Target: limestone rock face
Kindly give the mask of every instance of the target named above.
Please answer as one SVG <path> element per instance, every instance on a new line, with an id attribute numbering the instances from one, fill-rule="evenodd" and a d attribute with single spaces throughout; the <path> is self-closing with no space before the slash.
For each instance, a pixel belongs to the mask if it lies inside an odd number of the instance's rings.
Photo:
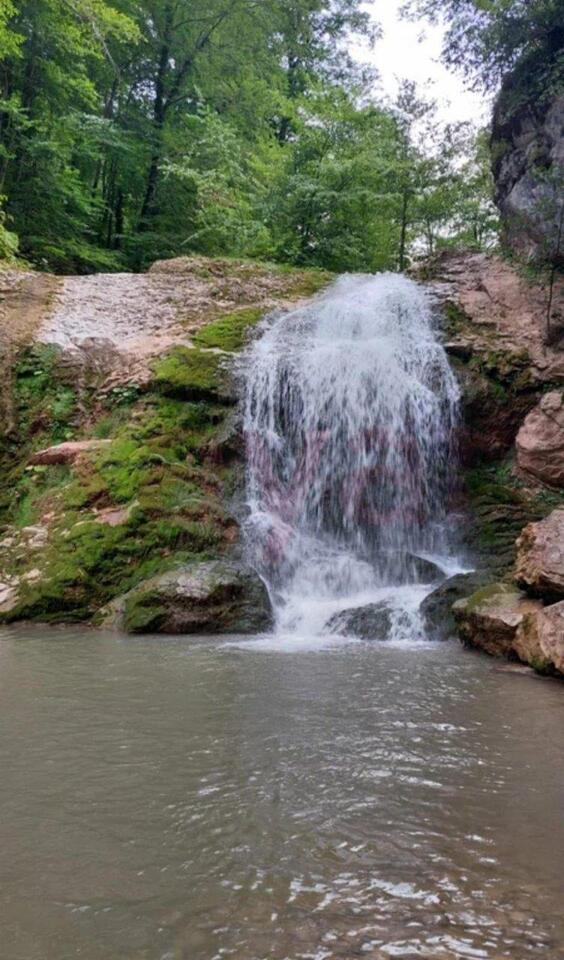
<path id="1" fill-rule="evenodd" d="M 517 462 L 520 469 L 542 483 L 554 487 L 564 487 L 564 396 L 561 392 L 553 391 L 543 396 L 540 402 L 527 417 L 517 436 L 516 442 Z"/>
<path id="2" fill-rule="evenodd" d="M 539 670 L 547 672 L 557 672 L 564 675 L 564 601 L 548 607 L 534 615 L 525 616 L 518 629 L 514 646 L 515 651 L 519 657 Z"/>
<path id="3" fill-rule="evenodd" d="M 524 529 L 517 542 L 517 559 L 515 577 L 517 583 L 534 593 L 548 598 L 559 599 L 564 598 L 564 509 L 560 508 L 554 511 L 542 521 L 530 524 Z"/>
<path id="4" fill-rule="evenodd" d="M 514 647 L 518 629 L 526 615 L 538 613 L 542 608 L 540 601 L 532 600 L 522 592 L 507 584 L 493 584 L 478 591 L 470 597 L 456 602 L 453 608 L 454 617 L 462 640 L 469 645 L 482 649 L 491 655 L 501 657 L 515 652 Z"/>
<path id="5" fill-rule="evenodd" d="M 39 465 L 46 466 L 72 464 L 76 461 L 79 456 L 86 453 L 97 452 L 111 444 L 111 440 L 90 439 L 92 440 L 74 441 L 65 442 L 39 451 L 32 455 L 29 461 L 30 465 Z"/>
<path id="6" fill-rule="evenodd" d="M 564 94 L 541 106 L 537 101 L 523 104 L 516 110 L 510 106 L 512 100 L 505 95 L 509 89 L 499 96 L 494 112 L 492 134 L 494 180 L 496 184 L 496 202 L 503 218 L 507 240 L 518 253 L 527 257 L 546 256 L 556 250 L 559 221 L 558 193 L 561 187 L 555 174 L 564 167 Z"/>
<path id="7" fill-rule="evenodd" d="M 330 632 L 359 638 L 365 640 L 388 640 L 392 625 L 392 616 L 389 606 L 385 601 L 340 612 L 332 617 L 326 625 L 326 629 Z"/>
<path id="8" fill-rule="evenodd" d="M 147 581 L 110 605 L 103 620 L 104 625 L 117 627 L 131 633 L 201 634 L 250 633 L 259 632 L 272 626 L 272 609 L 266 588 L 256 573 L 242 562 L 216 560 L 180 567 Z"/>

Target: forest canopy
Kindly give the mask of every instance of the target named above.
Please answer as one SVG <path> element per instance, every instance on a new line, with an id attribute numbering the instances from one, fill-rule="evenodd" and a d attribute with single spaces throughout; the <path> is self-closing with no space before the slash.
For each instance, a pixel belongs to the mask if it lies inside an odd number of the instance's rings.
<path id="1" fill-rule="evenodd" d="M 434 252 L 439 246 L 464 242 L 479 247 L 493 242 L 495 226 L 485 140 L 463 124 L 438 125 L 432 104 L 422 101 L 413 87 L 405 83 L 395 105 L 376 96 L 373 74 L 356 64 L 349 52 L 354 37 L 374 38 L 378 29 L 359 0 L 129 0 L 0 0 L 0 256 L 19 254 L 39 267 L 64 271 L 141 268 L 156 258 L 192 253 L 254 257 L 339 270 L 403 269 L 414 251 Z M 441 4 L 430 0 L 419 4 L 433 17 Z M 479 6 L 452 0 L 450 8 Z"/>

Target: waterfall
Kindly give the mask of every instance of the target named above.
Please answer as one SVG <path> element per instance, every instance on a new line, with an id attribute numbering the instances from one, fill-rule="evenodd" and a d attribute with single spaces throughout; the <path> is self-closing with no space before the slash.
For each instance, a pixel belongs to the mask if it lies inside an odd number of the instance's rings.
<path id="1" fill-rule="evenodd" d="M 285 315 L 269 318 L 244 357 L 244 425 L 247 455 L 247 541 L 255 564 L 270 588 L 281 632 L 323 630 L 333 614 L 386 598 L 395 613 L 395 635 L 420 635 L 417 612 L 421 599 L 429 592 L 433 567 L 422 558 L 447 558 L 442 565 L 448 567 L 451 550 L 446 512 L 453 471 L 453 431 L 456 421 L 459 390 L 436 331 L 426 290 L 401 275 L 341 276 L 322 297 Z"/>

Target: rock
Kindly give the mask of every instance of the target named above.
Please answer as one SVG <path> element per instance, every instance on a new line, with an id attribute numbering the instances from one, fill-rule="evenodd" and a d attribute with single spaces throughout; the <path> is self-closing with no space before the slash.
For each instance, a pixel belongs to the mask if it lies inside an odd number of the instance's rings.
<path id="1" fill-rule="evenodd" d="M 237 460 L 242 459 L 245 447 L 242 428 L 241 417 L 239 411 L 229 411 L 222 425 L 218 428 L 213 437 L 206 445 L 204 449 L 205 454 L 212 463 L 221 465 L 230 464 Z"/>
<path id="2" fill-rule="evenodd" d="M 455 635 L 456 626 L 452 608 L 454 603 L 469 596 L 486 584 L 489 575 L 484 572 L 472 572 L 451 577 L 438 587 L 426 597 L 421 606 L 421 613 L 425 629 L 431 639 L 444 640 Z"/>
<path id="3" fill-rule="evenodd" d="M 382 641 L 387 640 L 392 626 L 392 616 L 390 608 L 386 602 L 381 602 L 343 611 L 333 616 L 326 625 L 325 629 L 332 633 L 336 633 L 359 638 L 365 640 L 377 640 Z"/>
<path id="4" fill-rule="evenodd" d="M 428 559 L 410 553 L 396 552 L 379 553 L 373 559 L 378 565 L 379 570 L 385 574 L 387 582 L 392 584 L 437 583 L 445 579 L 445 575 L 437 565 Z"/>
<path id="5" fill-rule="evenodd" d="M 25 546 L 27 550 L 39 550 L 43 548 L 48 541 L 49 531 L 47 527 L 39 525 L 35 525 L 31 526 L 23 527 L 20 532 L 25 541 Z"/>
<path id="6" fill-rule="evenodd" d="M 22 582 L 31 583 L 35 583 L 42 579 L 42 571 L 38 568 L 33 568 L 21 577 Z"/>
<path id="7" fill-rule="evenodd" d="M 470 646 L 477 647 L 494 656 L 508 656 L 515 653 L 514 644 L 518 629 L 526 615 L 536 613 L 542 609 L 542 603 L 531 599 L 511 585 L 500 583 L 490 585 L 479 590 L 467 599 L 457 601 L 453 607 L 454 617 L 461 639 Z"/>
<path id="8" fill-rule="evenodd" d="M 540 402 L 526 418 L 516 438 L 517 464 L 522 471 L 544 484 L 554 487 L 564 487 L 564 396 L 561 392 L 553 391 L 543 396 Z"/>
<path id="9" fill-rule="evenodd" d="M 113 507 L 100 509 L 94 511 L 97 522 L 113 527 L 120 526 L 128 521 L 134 509 L 138 506 L 138 502 L 135 501 L 126 507 Z"/>
<path id="10" fill-rule="evenodd" d="M 0 582 L 0 614 L 7 614 L 17 606 L 18 598 L 17 583 L 13 581 L 8 582 Z"/>
<path id="11" fill-rule="evenodd" d="M 241 562 L 216 560 L 180 567 L 146 581 L 102 612 L 101 620 L 103 625 L 116 627 L 131 633 L 205 634 L 252 633 L 269 629 L 273 622 L 272 609 L 266 587 L 254 571 Z"/>
<path id="12" fill-rule="evenodd" d="M 30 465 L 35 466 L 67 465 L 75 462 L 77 458 L 83 454 L 102 450 L 107 446 L 111 444 L 112 440 L 90 439 L 92 440 L 74 441 L 65 442 L 39 451 L 33 454 L 29 461 Z"/>
<path id="13" fill-rule="evenodd" d="M 556 600 L 564 597 L 564 508 L 558 508 L 543 520 L 527 525 L 517 541 L 517 557 L 515 579 L 518 584 L 534 594 Z"/>
<path id="14" fill-rule="evenodd" d="M 523 662 L 527 663 L 540 672 L 564 674 L 564 601 L 545 608 L 535 614 L 530 614 L 525 616 L 517 631 L 514 647 L 515 652 Z"/>
<path id="15" fill-rule="evenodd" d="M 541 280 L 532 281 L 505 259 L 494 255 L 455 251 L 442 251 L 417 277 L 427 282 L 429 291 L 442 315 L 445 337 L 457 372 L 461 371 L 470 382 L 467 388 L 463 382 L 463 402 L 471 408 L 472 420 L 468 425 L 472 431 L 472 442 L 480 443 L 480 428 L 488 431 L 482 441 L 487 451 L 489 431 L 496 445 L 512 445 L 522 421 L 538 400 L 537 390 L 543 383 L 552 385 L 564 380 L 564 351 L 546 341 L 547 301 L 546 283 Z M 553 293 L 553 314 L 564 311 L 564 277 L 556 275 Z M 489 402 L 480 406 L 480 395 Z"/>
<path id="16" fill-rule="evenodd" d="M 518 254 L 530 258 L 552 256 L 558 258 L 557 241 L 559 226 L 559 206 L 557 202 L 561 185 L 559 171 L 564 163 L 564 94 L 540 97 L 534 84 L 529 61 L 524 59 L 522 66 L 507 76 L 495 105 L 492 128 L 493 169 L 496 188 L 495 199 L 502 216 L 507 241 Z M 548 89 L 548 57 L 542 65 L 544 72 L 543 83 Z"/>

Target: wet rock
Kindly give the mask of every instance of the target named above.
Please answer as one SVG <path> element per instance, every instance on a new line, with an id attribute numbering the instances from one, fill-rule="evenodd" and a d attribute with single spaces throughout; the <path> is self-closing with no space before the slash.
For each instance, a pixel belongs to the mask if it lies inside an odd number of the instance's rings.
<path id="1" fill-rule="evenodd" d="M 421 613 L 425 629 L 431 639 L 444 640 L 455 635 L 456 631 L 456 625 L 452 608 L 455 602 L 468 597 L 488 582 L 488 572 L 471 572 L 464 574 L 459 574 L 447 580 L 426 597 L 421 606 Z"/>
<path id="2" fill-rule="evenodd" d="M 229 464 L 241 458 L 244 452 L 244 442 L 240 412 L 236 410 L 229 412 L 223 423 L 217 430 L 204 449 L 205 454 L 214 464 Z"/>
<path id="3" fill-rule="evenodd" d="M 526 615 L 538 613 L 543 607 L 539 601 L 533 600 L 511 585 L 502 583 L 490 585 L 479 590 L 467 599 L 457 601 L 453 607 L 453 613 L 460 637 L 468 645 L 479 648 L 494 656 L 504 656 L 515 655 L 514 645 L 518 629 Z"/>
<path id="4" fill-rule="evenodd" d="M 262 631 L 272 626 L 273 619 L 272 610 L 266 587 L 254 571 L 241 562 L 217 560 L 180 567 L 147 581 L 110 605 L 101 617 L 103 623 L 134 633 L 202 634 L 251 633 Z"/>
<path id="5" fill-rule="evenodd" d="M 413 584 L 417 583 L 426 584 L 437 583 L 445 579 L 445 574 L 436 564 L 425 558 L 410 553 L 396 552 L 379 553 L 373 560 L 377 560 L 378 568 L 386 577 L 386 581 L 392 584 Z"/>
<path id="6" fill-rule="evenodd" d="M 517 542 L 517 558 L 515 574 L 516 583 L 533 593 L 551 599 L 560 599 L 564 597 L 564 507 L 554 511 L 542 521 L 529 524 L 523 531 Z"/>
<path id="7" fill-rule="evenodd" d="M 383 641 L 388 640 L 392 626 L 392 615 L 389 605 L 385 602 L 381 602 L 343 611 L 333 616 L 326 625 L 325 629 L 332 633 L 355 637 L 365 640 L 374 640 Z"/>
<path id="8" fill-rule="evenodd" d="M 547 673 L 557 672 L 564 675 L 564 602 L 560 602 L 531 615 L 526 615 L 518 629 L 514 645 L 514 650 L 520 659 L 534 667 L 537 671 Z"/>
<path id="9" fill-rule="evenodd" d="M 29 461 L 30 465 L 35 466 L 68 465 L 74 463 L 81 455 L 93 452 L 98 452 L 111 444 L 112 440 L 90 439 L 92 440 L 75 441 L 65 442 L 39 451 L 33 454 Z"/>
<path id="10" fill-rule="evenodd" d="M 554 391 L 545 395 L 537 406 L 527 417 L 518 433 L 516 441 L 517 463 L 522 471 L 544 484 L 554 487 L 564 487 L 564 395 L 560 392 Z"/>
<path id="11" fill-rule="evenodd" d="M 407 571 L 405 582 L 409 583 L 413 582 L 422 583 L 431 583 L 438 582 L 445 579 L 445 575 L 441 569 L 433 562 L 425 558 L 410 554 L 407 557 Z"/>

